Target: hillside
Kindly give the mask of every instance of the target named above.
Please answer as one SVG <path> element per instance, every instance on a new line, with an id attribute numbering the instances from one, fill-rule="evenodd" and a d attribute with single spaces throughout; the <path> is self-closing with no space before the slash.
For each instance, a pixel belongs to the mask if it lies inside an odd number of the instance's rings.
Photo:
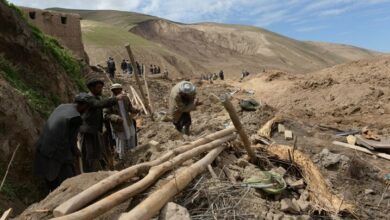
<path id="1" fill-rule="evenodd" d="M 284 113 L 307 119 L 331 124 L 331 123 L 344 125 L 349 128 L 354 127 L 359 127 L 364 124 L 373 126 L 377 128 L 387 127 L 389 119 L 390 107 L 388 103 L 390 93 L 389 86 L 390 56 L 381 56 L 374 59 L 360 60 L 338 65 L 308 74 L 293 74 L 281 71 L 273 71 L 255 74 L 246 79 L 241 84 L 233 81 L 229 82 L 240 88 L 254 91 L 257 98 L 275 107 Z"/>
<path id="2" fill-rule="evenodd" d="M 0 195 L 0 211 L 10 207 L 15 207 L 15 212 L 20 212 L 23 207 L 38 199 L 43 191 L 42 183 L 32 176 L 32 163 L 34 152 L 34 147 L 43 126 L 44 120 L 52 110 L 61 103 L 66 103 L 72 101 L 75 94 L 85 87 L 81 73 L 82 67 L 57 41 L 45 35 L 35 27 L 27 23 L 20 10 L 1 0 L 0 5 L 0 120 L 0 175 L 3 176 L 11 156 L 19 144 L 20 146 L 13 162 L 13 166 Z"/>
<path id="3" fill-rule="evenodd" d="M 228 75 L 237 75 L 244 69 L 250 72 L 257 72 L 263 69 L 279 69 L 296 72 L 310 72 L 353 60 L 373 57 L 376 53 L 364 49 L 348 46 L 333 44 L 328 44 L 299 41 L 259 28 L 248 26 L 220 24 L 214 23 L 183 24 L 137 13 L 107 10 L 97 11 L 83 10 L 51 9 L 78 13 L 82 16 L 82 22 L 83 40 L 92 64 L 104 64 L 107 57 L 112 55 L 117 61 L 127 56 L 122 46 L 129 42 L 135 47 L 136 55 L 140 61 L 147 65 L 151 63 L 166 67 L 170 72 L 188 75 L 209 72 L 216 72 L 223 68 Z"/>

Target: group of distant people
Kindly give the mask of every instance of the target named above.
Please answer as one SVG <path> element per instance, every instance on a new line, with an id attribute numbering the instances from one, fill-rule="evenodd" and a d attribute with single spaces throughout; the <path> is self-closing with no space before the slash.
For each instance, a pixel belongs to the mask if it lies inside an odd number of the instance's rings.
<path id="1" fill-rule="evenodd" d="M 120 66 L 121 69 L 123 74 L 127 74 L 132 75 L 135 71 L 134 67 L 128 59 L 123 59 Z M 107 61 L 107 71 L 111 79 L 115 78 L 116 68 L 114 59 L 110 56 Z M 149 73 L 152 74 L 160 74 L 162 73 L 167 76 L 168 72 L 165 68 L 164 72 L 161 72 L 161 68 L 157 65 L 151 64 L 149 69 Z M 144 72 L 144 64 L 140 64 L 137 60 L 136 63 L 136 68 L 138 71 L 139 75 L 142 75 Z"/>
<path id="2" fill-rule="evenodd" d="M 151 64 L 149 70 L 150 74 L 160 74 L 161 73 L 161 69 L 160 66 L 158 66 Z"/>
<path id="3" fill-rule="evenodd" d="M 123 74 L 132 74 L 136 71 L 135 70 L 133 66 L 129 61 L 128 59 L 123 59 L 120 67 L 122 71 Z M 107 71 L 111 79 L 115 78 L 116 69 L 116 65 L 114 59 L 111 57 L 109 57 L 107 61 Z M 144 65 L 139 63 L 140 62 L 136 61 L 136 68 L 138 72 L 139 75 L 142 75 L 144 71 Z"/>
<path id="4" fill-rule="evenodd" d="M 212 81 L 219 80 L 217 79 L 223 80 L 225 79 L 223 70 L 219 70 L 221 71 L 217 74 L 218 73 L 214 73 L 202 74 L 201 76 L 201 80 Z"/>

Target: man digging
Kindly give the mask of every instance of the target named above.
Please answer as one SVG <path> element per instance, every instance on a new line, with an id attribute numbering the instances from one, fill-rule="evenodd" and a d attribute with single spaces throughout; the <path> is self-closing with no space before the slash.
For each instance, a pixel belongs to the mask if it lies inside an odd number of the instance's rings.
<path id="1" fill-rule="evenodd" d="M 178 131 L 189 136 L 190 132 L 190 127 L 192 123 L 190 112 L 195 110 L 197 106 L 201 104 L 196 98 L 196 87 L 190 82 L 186 81 L 182 81 L 174 86 L 171 91 L 169 102 L 169 106 L 170 112 L 172 116 L 173 123 Z"/>
<path id="2" fill-rule="evenodd" d="M 78 173 L 75 168 L 75 160 L 80 157 L 80 153 L 77 147 L 77 135 L 82 122 L 81 116 L 86 112 L 89 107 L 88 101 L 91 97 L 86 93 L 82 93 L 76 96 L 73 104 L 60 104 L 51 114 L 36 145 L 36 151 L 34 163 L 34 171 L 35 175 L 44 177 L 51 192 L 55 189 L 66 179 L 74 176 Z"/>

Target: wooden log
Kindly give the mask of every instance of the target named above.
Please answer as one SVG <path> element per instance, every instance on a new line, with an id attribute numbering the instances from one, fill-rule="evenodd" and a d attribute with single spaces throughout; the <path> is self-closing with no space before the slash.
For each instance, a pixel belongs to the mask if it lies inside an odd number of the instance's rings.
<path id="1" fill-rule="evenodd" d="M 344 147 L 356 150 L 362 152 L 372 155 L 375 155 L 381 158 L 385 159 L 390 160 L 390 155 L 385 153 L 376 153 L 365 148 L 350 144 L 337 141 L 335 141 L 331 142 L 335 145 Z"/>
<path id="2" fill-rule="evenodd" d="M 138 95 L 138 94 L 135 89 L 131 86 L 130 87 L 135 98 L 144 111 L 147 116 L 148 114 L 148 112 L 144 104 Z"/>
<path id="3" fill-rule="evenodd" d="M 54 216 L 62 216 L 73 212 L 78 210 L 99 197 L 100 196 L 135 176 L 146 173 L 152 166 L 158 165 L 168 160 L 172 157 L 181 153 L 183 153 L 196 147 L 210 142 L 217 139 L 224 137 L 231 134 L 235 131 L 235 127 L 231 127 L 206 136 L 202 138 L 190 143 L 174 149 L 166 153 L 162 156 L 155 160 L 138 164 L 125 169 L 106 178 L 97 183 L 58 206 L 53 212 Z"/>
<path id="4" fill-rule="evenodd" d="M 232 184 L 237 184 L 237 182 L 233 175 L 232 174 L 230 170 L 231 169 L 229 169 L 225 166 L 224 165 L 223 170 L 226 176 Z"/>
<path id="5" fill-rule="evenodd" d="M 144 92 L 142 86 L 138 77 L 138 74 L 142 74 L 140 73 L 139 72 L 137 67 L 136 69 L 136 64 L 134 56 L 132 52 L 129 44 L 125 46 L 126 49 L 132 65 L 134 68 L 134 74 L 136 81 L 137 84 L 140 91 L 141 97 L 143 102 L 147 104 Z M 150 109 L 148 109 L 149 111 L 150 113 Z"/>
<path id="6" fill-rule="evenodd" d="M 256 159 L 256 155 L 255 153 L 251 147 L 251 143 L 241 123 L 236 111 L 234 107 L 230 101 L 230 97 L 228 94 L 224 94 L 226 95 L 220 99 L 222 103 L 229 115 L 244 145 L 244 147 L 247 152 L 249 156 L 249 160 L 254 163 Z"/>
<path id="7" fill-rule="evenodd" d="M 310 199 L 314 209 L 320 211 L 324 211 L 334 214 L 345 211 L 353 214 L 355 209 L 351 202 L 340 198 L 340 196 L 333 194 L 326 182 L 326 180 L 317 167 L 312 161 L 309 156 L 298 150 L 293 151 L 293 147 L 290 146 L 273 144 L 269 146 L 264 148 L 266 150 L 270 153 L 277 156 L 280 160 L 289 161 L 292 155 L 294 159 L 294 164 L 299 167 L 302 172 L 303 177 L 308 186 L 308 189 L 310 193 Z"/>
<path id="8" fill-rule="evenodd" d="M 0 219 L 1 220 L 8 220 L 12 214 L 13 213 L 13 209 L 11 208 L 10 208 L 6 211 L 5 211 Z"/>
<path id="9" fill-rule="evenodd" d="M 148 83 L 146 78 L 146 74 L 144 72 L 144 79 L 145 87 L 147 95 L 148 101 L 150 112 L 150 113 L 152 116 L 154 111 L 153 107 L 153 104 L 151 100 L 151 96 L 149 90 Z"/>
<path id="10" fill-rule="evenodd" d="M 369 150 L 365 148 L 354 145 L 352 145 L 350 144 L 337 141 L 333 141 L 332 144 L 339 146 L 340 146 L 352 149 L 372 155 L 374 153 Z"/>
<path id="11" fill-rule="evenodd" d="M 173 179 L 154 192 L 138 205 L 128 213 L 122 214 L 119 220 L 131 220 L 129 219 L 145 220 L 150 219 L 154 216 L 176 195 L 186 188 L 189 183 L 196 177 L 205 170 L 208 165 L 213 162 L 218 155 L 224 150 L 224 147 L 219 147 L 209 152 L 204 158 L 203 158 L 189 167 L 184 169 Z"/>
<path id="12" fill-rule="evenodd" d="M 18 144 L 14 151 L 8 164 L 7 169 L 1 183 L 0 187 L 0 191 L 1 191 L 8 175 L 9 171 L 15 156 L 18 149 L 19 149 L 20 145 L 21 144 Z"/>
<path id="13" fill-rule="evenodd" d="M 385 159 L 390 160 L 390 155 L 385 153 L 380 153 L 376 154 L 377 156 L 382 158 Z"/>
<path id="14" fill-rule="evenodd" d="M 127 200 L 149 188 L 152 185 L 165 173 L 170 170 L 180 165 L 184 162 L 203 153 L 219 147 L 226 142 L 235 139 L 235 135 L 229 135 L 206 144 L 197 147 L 178 155 L 170 160 L 163 163 L 159 165 L 152 167 L 149 172 L 144 178 L 137 182 L 106 197 L 90 205 L 83 209 L 68 215 L 60 217 L 53 219 L 60 220 L 85 220 L 94 219 Z"/>
<path id="15" fill-rule="evenodd" d="M 208 165 L 207 168 L 210 173 L 212 177 L 213 178 L 217 179 L 218 177 L 214 171 L 211 165 Z"/>

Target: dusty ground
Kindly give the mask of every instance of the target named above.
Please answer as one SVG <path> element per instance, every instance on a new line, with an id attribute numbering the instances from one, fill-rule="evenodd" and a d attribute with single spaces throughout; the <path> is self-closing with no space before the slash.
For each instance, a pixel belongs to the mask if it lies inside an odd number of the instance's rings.
<path id="1" fill-rule="evenodd" d="M 299 107 L 303 108 L 303 104 L 294 106 L 292 101 L 286 103 L 282 108 L 281 104 L 285 99 L 271 102 L 271 97 L 283 97 L 279 92 L 280 87 L 273 85 L 275 80 L 286 86 L 302 93 L 290 93 L 289 96 L 312 95 L 318 93 L 326 94 L 327 89 L 340 89 L 345 82 L 350 82 L 350 78 L 338 77 L 338 67 L 331 69 L 335 81 L 339 82 L 340 88 L 325 84 L 324 89 L 322 84 L 309 90 L 301 86 L 313 81 L 303 79 L 288 81 L 287 73 L 276 73 L 277 78 L 273 73 L 247 80 L 240 84 L 229 81 L 233 86 L 222 83 L 195 82 L 198 86 L 198 96 L 204 104 L 193 114 L 192 136 L 184 136 L 177 132 L 170 122 L 159 121 L 152 123 L 149 118 L 144 118 L 142 128 L 139 133 L 140 143 L 146 143 L 152 139 L 161 143 L 158 147 L 138 150 L 130 154 L 125 165 L 129 166 L 137 162 L 154 159 L 166 151 L 204 135 L 224 128 L 229 125 L 230 121 L 223 107 L 217 102 L 208 98 L 212 94 L 218 95 L 236 90 L 237 84 L 250 90 L 252 85 L 257 85 L 255 95 L 251 95 L 244 92 L 237 93 L 234 97 L 243 98 L 254 97 L 263 104 L 261 108 L 254 112 L 248 112 L 240 111 L 239 115 L 249 135 L 254 135 L 261 126 L 276 114 L 286 116 L 285 126 L 293 131 L 297 138 L 297 148 L 309 155 L 320 169 L 333 193 L 340 196 L 347 202 L 353 203 L 356 209 L 353 214 L 344 213 L 338 216 L 344 219 L 387 219 L 390 214 L 390 191 L 384 180 L 384 175 L 390 172 L 389 161 L 331 145 L 332 140 L 345 140 L 336 136 L 334 130 L 321 128 L 317 124 L 326 122 L 327 118 L 315 117 L 302 117 Z M 271 163 L 266 166 L 260 166 L 241 162 L 246 153 L 240 148 L 240 143 L 237 141 L 212 164 L 219 178 L 214 180 L 207 171 L 197 178 L 189 187 L 175 198 L 174 202 L 187 207 L 193 219 L 283 219 L 334 219 L 338 217 L 326 212 L 316 212 L 311 205 L 306 187 L 299 189 L 288 188 L 282 195 L 268 195 L 258 190 L 242 188 L 232 184 L 221 170 L 225 165 L 229 168 L 239 183 L 246 178 L 260 169 L 267 170 L 281 166 L 287 170 L 286 179 L 299 180 L 301 177 L 298 170 L 288 163 L 281 163 L 269 157 Z M 85 180 L 85 176 L 76 177 L 70 180 L 40 203 L 32 206 L 24 212 L 23 216 L 28 215 L 33 218 L 43 218 L 42 213 L 36 214 L 37 209 L 50 209 L 44 213 L 45 218 L 50 217 L 50 210 L 86 186 L 110 174 L 106 173 L 101 173 L 96 176 L 92 173 L 87 184 L 78 185 Z M 150 83 L 155 109 L 159 116 L 163 115 L 167 110 L 167 94 L 175 82 L 163 80 L 155 80 Z M 158 182 L 155 187 L 116 208 L 105 215 L 100 219 L 114 219 L 121 213 L 136 205 L 149 193 L 172 177 L 168 172 L 163 180 Z M 285 199 L 296 200 L 309 206 L 296 212 L 281 210 L 281 201 Z M 356 120 L 356 124 L 338 123 L 330 124 L 341 129 L 350 128 L 358 128 L 366 124 L 372 124 L 362 120 Z M 292 145 L 294 141 L 286 141 L 282 135 L 275 132 L 272 139 L 278 143 Z M 370 103 L 387 98 L 389 94 L 385 87 L 375 87 L 375 89 L 383 89 L 384 94 L 374 99 Z M 363 86 L 368 87 L 374 83 L 369 77 L 359 82 Z M 326 104 L 321 100 L 317 98 L 318 110 L 326 111 Z M 126 85 L 134 85 L 134 81 L 122 77 L 118 81 Z M 380 114 L 372 113 L 371 117 L 377 116 L 377 121 L 387 117 L 387 112 Z M 382 121 L 378 127 L 384 134 L 387 121 Z M 351 118 L 355 119 L 354 114 L 345 114 L 343 122 L 347 122 Z M 68 189 L 77 184 L 77 189 L 68 191 L 65 196 L 60 192 Z M 265 93 L 266 88 L 276 88 L 273 93 Z M 233 99 L 234 106 L 239 110 L 238 99 Z M 372 78 L 379 77 L 378 73 L 372 72 Z M 358 97 L 365 100 L 367 94 L 360 96 L 358 92 Z M 322 71 L 319 78 L 323 77 L 328 75 Z M 264 156 L 264 152 L 257 150 L 257 154 Z M 361 61 L 350 65 L 362 65 Z M 382 60 L 378 63 L 387 64 L 386 60 Z M 377 81 L 379 86 L 385 78 Z M 268 97 L 267 101 L 263 102 L 263 97 Z M 185 163 L 190 165 L 195 159 Z M 335 100 L 343 98 L 340 94 Z M 370 106 L 368 102 L 362 109 Z M 289 106 L 288 111 L 281 111 Z M 363 103 L 358 101 L 355 105 Z"/>

